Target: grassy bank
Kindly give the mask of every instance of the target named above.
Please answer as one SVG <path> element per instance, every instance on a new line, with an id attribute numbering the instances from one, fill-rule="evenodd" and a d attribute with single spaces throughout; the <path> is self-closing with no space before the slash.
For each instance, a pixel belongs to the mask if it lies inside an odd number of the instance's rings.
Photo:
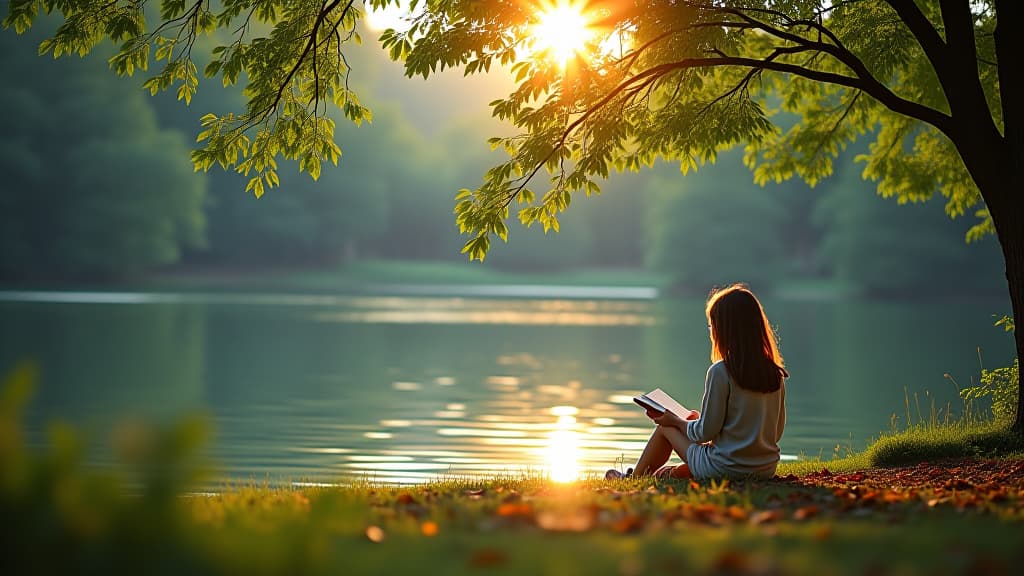
<path id="1" fill-rule="evenodd" d="M 31 369 L 18 370 L 0 400 L 0 512 L 3 516 L 4 562 L 26 573 L 310 574 L 725 574 L 1006 574 L 1022 559 L 1020 536 L 1024 523 L 1024 459 L 1021 440 L 993 422 L 922 422 L 907 430 L 886 432 L 865 451 L 840 458 L 784 464 L 775 480 L 754 482 L 666 482 L 648 478 L 617 481 L 587 480 L 561 486 L 538 477 L 495 478 L 483 481 L 449 478 L 418 486 L 355 485 L 299 489 L 233 485 L 213 494 L 189 494 L 206 469 L 200 450 L 204 433 L 202 423 L 184 422 L 161 433 L 136 431 L 121 438 L 115 447 L 124 465 L 115 470 L 96 471 L 82 465 L 83 446 L 74 431 L 58 425 L 51 430 L 49 447 L 41 453 L 25 447 L 19 418 L 32 386 Z"/>
<path id="2" fill-rule="evenodd" d="M 1013 458 L 1024 459 L 1024 440 L 1009 431 L 1007 423 L 981 418 L 965 418 L 940 424 L 936 423 L 919 422 L 903 430 L 883 432 L 861 452 L 848 452 L 828 460 L 812 458 L 780 463 L 778 475 L 804 475 L 826 467 L 833 472 L 846 472 L 863 469 L 892 467 L 918 463 L 967 458 Z"/>

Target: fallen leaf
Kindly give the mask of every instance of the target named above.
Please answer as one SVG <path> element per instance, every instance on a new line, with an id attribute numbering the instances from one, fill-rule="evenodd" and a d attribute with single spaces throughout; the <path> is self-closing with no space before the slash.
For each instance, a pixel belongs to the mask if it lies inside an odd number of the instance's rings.
<path id="1" fill-rule="evenodd" d="M 809 505 L 798 509 L 793 513 L 793 519 L 797 521 L 803 521 L 814 517 L 818 515 L 819 511 L 818 507 L 813 505 Z"/>
<path id="2" fill-rule="evenodd" d="M 537 525 L 541 528 L 548 531 L 569 532 L 583 532 L 588 531 L 593 528 L 595 521 L 595 515 L 591 510 L 583 509 L 578 509 L 568 512 L 546 511 L 539 513 L 536 518 Z"/>
<path id="3" fill-rule="evenodd" d="M 750 516 L 750 522 L 755 525 L 758 525 L 776 521 L 782 517 L 782 511 L 777 509 L 773 510 L 766 510 L 757 512 Z"/>
<path id="4" fill-rule="evenodd" d="M 945 487 L 948 489 L 957 490 L 969 490 L 974 487 L 971 483 L 967 481 L 960 478 L 946 481 Z"/>
<path id="5" fill-rule="evenodd" d="M 612 529 L 620 533 L 633 533 L 642 530 L 645 524 L 644 519 L 638 515 L 632 514 L 628 514 L 616 520 L 612 525 Z"/>
<path id="6" fill-rule="evenodd" d="M 424 536 L 431 537 L 438 535 L 439 528 L 437 523 L 432 521 L 426 521 L 421 524 L 421 532 Z"/>
<path id="7" fill-rule="evenodd" d="M 909 497 L 904 493 L 890 490 L 886 490 L 888 491 L 883 492 L 882 498 L 884 502 L 890 503 L 894 503 L 906 501 Z"/>
<path id="8" fill-rule="evenodd" d="M 470 566 L 477 568 L 493 568 L 507 563 L 507 557 L 505 553 L 499 550 L 489 548 L 476 551 L 469 559 Z"/>
<path id="9" fill-rule="evenodd" d="M 867 504 L 872 503 L 879 499 L 880 493 L 878 490 L 871 490 L 861 496 L 861 500 Z"/>
<path id="10" fill-rule="evenodd" d="M 727 507 L 727 514 L 730 519 L 737 521 L 743 521 L 747 520 L 749 515 L 747 511 L 740 507 L 735 505 Z"/>
<path id="11" fill-rule="evenodd" d="M 384 540 L 385 536 L 383 529 L 375 525 L 371 525 L 366 529 L 365 533 L 367 538 L 372 542 L 376 543 L 380 543 Z"/>
<path id="12" fill-rule="evenodd" d="M 496 512 L 498 516 L 509 517 L 518 517 L 533 516 L 533 508 L 529 504 L 518 502 L 508 502 L 500 505 Z"/>
<path id="13" fill-rule="evenodd" d="M 722 516 L 722 512 L 721 508 L 713 504 L 699 504 L 689 508 L 691 518 L 700 522 L 713 523 L 721 523 L 714 521 Z"/>

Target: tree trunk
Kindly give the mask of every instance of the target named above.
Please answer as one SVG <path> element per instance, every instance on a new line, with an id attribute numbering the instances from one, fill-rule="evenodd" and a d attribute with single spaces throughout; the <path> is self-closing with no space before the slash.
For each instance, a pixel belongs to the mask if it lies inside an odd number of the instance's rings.
<path id="1" fill-rule="evenodd" d="M 1024 206 L 1016 207 L 1017 213 L 1011 216 L 1014 224 L 1005 236 L 1000 233 L 1000 240 L 1002 244 L 1006 262 L 1006 273 L 1011 300 L 1015 327 L 1014 336 L 1018 361 L 1024 357 L 1024 225 L 1021 220 L 1024 215 Z M 1024 436 L 1024 395 L 1019 379 L 1018 390 L 1017 409 L 1012 429 L 1016 434 Z"/>
<path id="2" fill-rule="evenodd" d="M 990 211 L 1005 261 L 1006 275 L 1015 326 L 1014 336 L 1018 361 L 1024 357 L 1024 202 L 1021 197 L 1012 195 L 1012 190 L 1008 191 L 1004 187 L 1013 187 L 1010 183 L 1003 183 L 1004 193 L 1000 198 L 1001 202 L 989 204 Z M 1013 431 L 1019 435 L 1024 435 L 1024 394 L 1018 380 L 1018 396 L 1016 413 L 1012 427 Z"/>
<path id="3" fill-rule="evenodd" d="M 961 149 L 961 156 L 971 172 L 989 210 L 1004 257 L 1005 271 L 1015 327 L 1014 334 L 1017 360 L 1024 359 L 1024 196 L 1013 181 L 1014 176 L 1024 169 L 1024 146 L 1015 146 L 1011 143 L 1001 146 L 987 146 L 983 143 L 973 142 L 968 136 L 967 140 L 974 148 L 967 154 Z M 1016 412 L 1012 429 L 1017 434 L 1024 437 L 1024 392 L 1018 380 L 1018 395 Z"/>
<path id="4" fill-rule="evenodd" d="M 990 173 L 997 180 L 991 184 L 1001 187 L 1002 194 L 995 197 L 999 213 L 998 221 L 995 207 L 986 198 L 1006 261 L 1006 272 L 1015 325 L 1014 334 L 1018 361 L 1024 358 L 1024 197 L 1021 190 L 1012 184 L 1024 168 L 1024 115 L 1021 100 L 1024 95 L 1024 87 L 1017 63 L 1024 43 L 1020 28 L 1024 20 L 1021 0 L 996 0 L 997 25 L 994 34 L 998 64 L 998 73 L 1003 121 L 1003 144 L 1006 154 L 1000 156 L 1000 167 Z M 1019 435 L 1024 435 L 1024 394 L 1018 381 L 1018 398 L 1013 430 Z"/>

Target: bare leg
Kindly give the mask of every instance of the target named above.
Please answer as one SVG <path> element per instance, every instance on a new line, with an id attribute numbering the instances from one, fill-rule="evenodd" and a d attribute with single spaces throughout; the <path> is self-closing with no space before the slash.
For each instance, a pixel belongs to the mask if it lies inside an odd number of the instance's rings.
<path id="1" fill-rule="evenodd" d="M 693 443 L 683 431 L 674 427 L 666 427 L 658 426 L 662 431 L 662 435 L 670 444 L 678 456 L 685 462 L 687 461 L 686 451 Z"/>
<path id="2" fill-rule="evenodd" d="M 635 467 L 634 474 L 640 476 L 649 475 L 666 463 L 671 455 L 673 447 L 662 431 L 663 426 L 657 426 L 651 436 Z"/>
<path id="3" fill-rule="evenodd" d="M 673 450 L 686 463 L 686 450 L 693 443 L 680 429 L 669 426 L 657 426 L 635 467 L 635 474 L 639 476 L 652 474 L 667 462 Z"/>

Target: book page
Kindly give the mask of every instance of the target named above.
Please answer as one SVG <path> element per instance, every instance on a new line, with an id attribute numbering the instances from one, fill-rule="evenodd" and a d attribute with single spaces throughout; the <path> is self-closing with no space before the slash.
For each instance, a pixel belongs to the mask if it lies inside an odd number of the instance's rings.
<path id="1" fill-rule="evenodd" d="M 692 412 L 659 388 L 645 394 L 646 397 L 656 402 L 681 418 L 685 420 L 689 415 Z"/>

